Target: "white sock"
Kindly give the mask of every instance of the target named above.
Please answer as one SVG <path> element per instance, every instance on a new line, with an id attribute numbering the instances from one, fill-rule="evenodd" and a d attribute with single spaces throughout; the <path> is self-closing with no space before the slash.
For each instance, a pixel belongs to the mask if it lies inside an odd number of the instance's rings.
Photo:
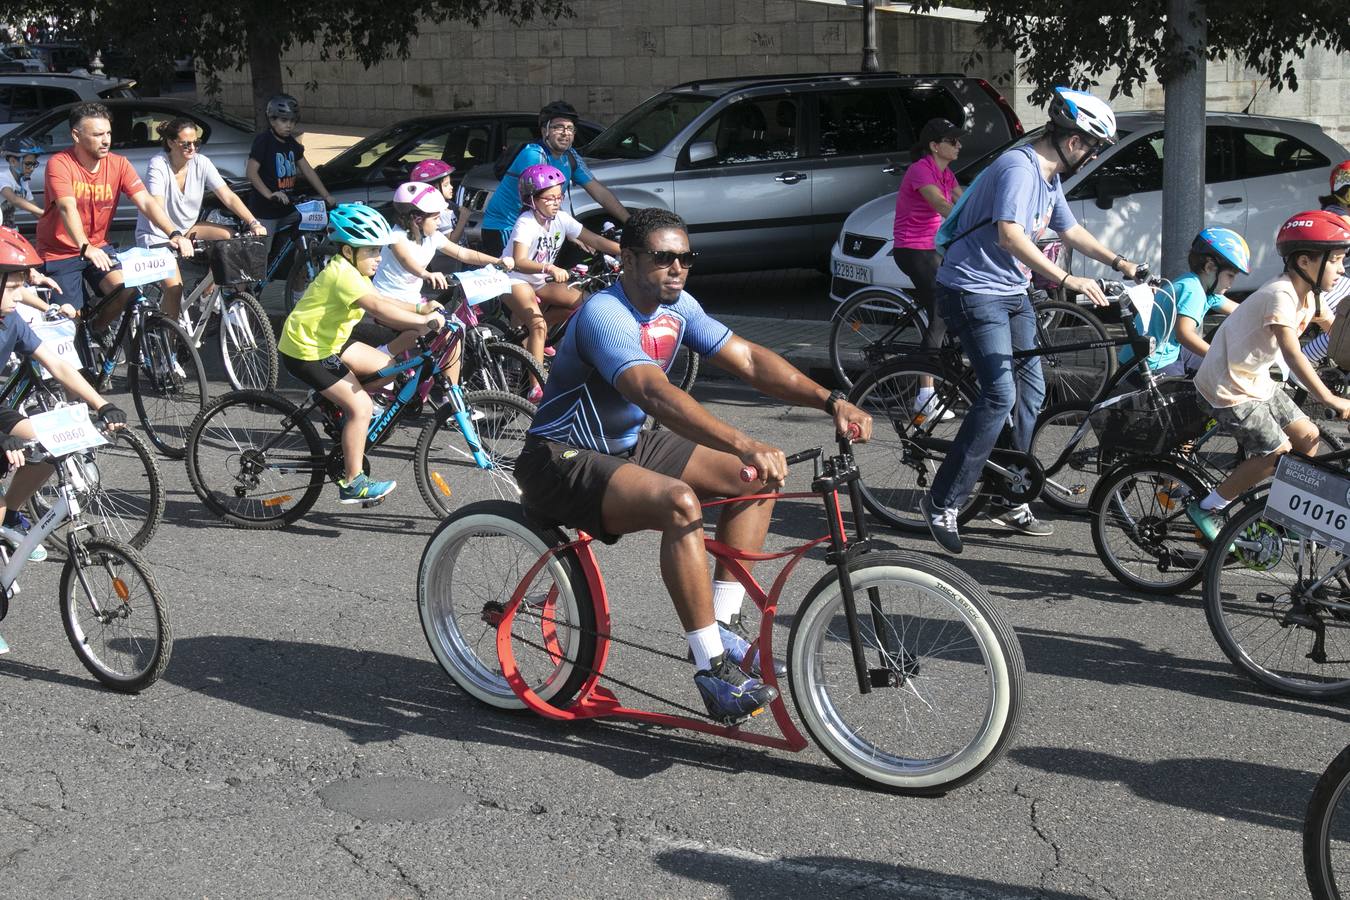
<path id="1" fill-rule="evenodd" d="M 1216 490 L 1212 490 L 1200 503 L 1200 509 L 1208 511 L 1223 510 L 1231 501 L 1225 499 Z"/>
<path id="2" fill-rule="evenodd" d="M 744 587 L 737 581 L 727 581 L 713 580 L 713 601 L 715 617 L 718 622 L 729 625 L 733 617 L 740 613 L 745 595 Z"/>
<path id="3" fill-rule="evenodd" d="M 710 669 L 712 660 L 721 656 L 724 651 L 717 624 L 714 623 L 708 626 L 685 633 L 694 659 L 696 670 L 701 671 Z"/>
<path id="4" fill-rule="evenodd" d="M 935 388 L 931 387 L 925 387 L 921 386 L 917 389 L 915 399 L 916 403 L 916 407 L 921 408 L 926 405 L 935 393 Z"/>

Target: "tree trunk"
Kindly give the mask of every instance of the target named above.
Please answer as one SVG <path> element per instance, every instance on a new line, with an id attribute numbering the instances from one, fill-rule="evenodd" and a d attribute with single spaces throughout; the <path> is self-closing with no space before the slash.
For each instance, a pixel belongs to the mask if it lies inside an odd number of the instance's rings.
<path id="1" fill-rule="evenodd" d="M 280 44 L 265 27 L 250 33 L 248 43 L 255 119 L 259 132 L 267 127 L 265 109 L 268 99 L 283 90 Z"/>
<path id="2" fill-rule="evenodd" d="M 1177 69 L 1164 81 L 1165 103 L 1162 217 L 1162 270 L 1159 275 L 1174 279 L 1187 271 L 1187 254 L 1192 240 L 1205 224 L 1205 153 L 1206 61 L 1203 54 L 1207 32 L 1203 0 L 1168 0 L 1168 30 L 1178 37 L 1177 51 L 1194 64 L 1187 70 Z"/>

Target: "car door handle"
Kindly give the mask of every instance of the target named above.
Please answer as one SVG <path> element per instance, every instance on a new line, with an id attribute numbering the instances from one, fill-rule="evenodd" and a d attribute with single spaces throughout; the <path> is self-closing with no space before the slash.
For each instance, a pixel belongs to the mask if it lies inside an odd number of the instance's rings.
<path id="1" fill-rule="evenodd" d="M 903 174 L 906 167 L 896 163 L 889 163 L 881 170 L 883 174 L 885 174 L 894 176 Z"/>
<path id="2" fill-rule="evenodd" d="M 1231 197 L 1218 200 L 1217 203 L 1220 205 L 1230 205 L 1242 202 L 1242 197 Z"/>
<path id="3" fill-rule="evenodd" d="M 790 172 L 792 171 L 779 174 L 773 179 L 777 182 L 785 184 L 795 184 L 804 180 L 807 178 L 807 174 L 800 172 Z"/>

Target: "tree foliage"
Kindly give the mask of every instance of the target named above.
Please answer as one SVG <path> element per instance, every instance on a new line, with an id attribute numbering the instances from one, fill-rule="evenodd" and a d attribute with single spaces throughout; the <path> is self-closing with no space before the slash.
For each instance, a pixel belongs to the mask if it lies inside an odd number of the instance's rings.
<path id="1" fill-rule="evenodd" d="M 1179 51 L 1166 30 L 1167 0 L 1096 0 L 1086 3 L 1045 0 L 968 0 L 957 5 L 936 0 L 915 0 L 915 9 L 927 12 L 949 4 L 979 11 L 986 17 L 976 32 L 981 45 L 1015 53 L 1024 76 L 1034 85 L 1033 101 L 1045 102 L 1055 84 L 1094 88 L 1111 69 L 1119 69 L 1109 95 L 1129 94 L 1155 74 L 1162 81 L 1197 64 L 1197 58 Z M 1275 89 L 1298 87 L 1294 65 L 1309 46 L 1320 45 L 1341 53 L 1350 48 L 1350 21 L 1344 3 L 1327 0 L 1303 0 L 1295 6 L 1272 0 L 1228 0 L 1208 6 L 1206 56 L 1211 60 L 1226 56 L 1235 57 Z"/>

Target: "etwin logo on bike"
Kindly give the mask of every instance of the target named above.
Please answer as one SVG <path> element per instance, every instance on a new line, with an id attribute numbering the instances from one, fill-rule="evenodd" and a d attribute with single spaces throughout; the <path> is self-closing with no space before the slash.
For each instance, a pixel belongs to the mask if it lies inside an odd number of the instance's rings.
<path id="1" fill-rule="evenodd" d="M 392 421 L 404 404 L 402 397 L 396 397 L 393 403 L 382 413 L 380 417 L 373 422 L 368 434 L 371 441 L 376 440 L 379 436 Z"/>

